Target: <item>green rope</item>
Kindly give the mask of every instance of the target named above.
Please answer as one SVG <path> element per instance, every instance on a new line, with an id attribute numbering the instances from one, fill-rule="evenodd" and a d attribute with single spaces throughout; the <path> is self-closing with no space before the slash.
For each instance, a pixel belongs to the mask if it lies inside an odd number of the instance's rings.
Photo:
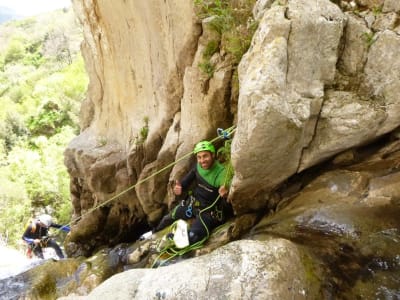
<path id="1" fill-rule="evenodd" d="M 166 248 L 160 251 L 160 254 L 156 258 L 151 267 L 152 269 L 158 261 L 164 254 L 168 254 L 170 256 L 157 266 L 161 266 L 166 263 L 170 260 L 177 256 L 181 256 L 193 250 L 201 248 L 206 240 L 209 238 L 210 234 L 206 225 L 201 217 L 201 213 L 207 210 L 212 208 L 218 201 L 221 198 L 219 194 L 215 201 L 209 206 L 199 212 L 199 218 L 207 232 L 207 235 L 201 240 L 197 242 L 182 249 L 178 250 L 171 247 L 166 246 Z M 224 181 L 224 185 L 227 189 L 231 180 L 230 175 L 233 168 L 232 164 L 230 162 L 230 156 L 227 165 L 227 169 L 225 175 Z M 216 233 L 223 229 L 225 224 L 221 225 L 214 230 Z M 173 232 L 174 228 L 177 221 L 170 226 L 169 232 Z M 170 253 L 171 250 L 174 253 Z"/>
<path id="2" fill-rule="evenodd" d="M 177 256 L 181 256 L 193 250 L 195 250 L 201 248 L 206 240 L 210 237 L 210 233 L 206 225 L 201 216 L 201 213 L 207 210 L 212 208 L 218 201 L 220 199 L 220 195 L 218 195 L 218 196 L 213 203 L 199 212 L 199 218 L 201 222 L 206 230 L 207 234 L 203 239 L 197 242 L 182 249 L 177 249 L 173 247 L 168 247 L 168 246 L 160 251 L 160 253 L 156 258 L 151 267 L 152 269 L 161 257 L 162 255 L 167 254 L 170 256 L 157 266 L 161 266 L 170 260 Z M 172 231 L 174 227 L 173 227 L 177 221 L 170 226 L 170 231 Z M 169 253 L 169 251 L 171 251 L 174 253 Z"/>
<path id="3" fill-rule="evenodd" d="M 193 154 L 193 151 L 187 153 L 178 159 L 157 171 L 145 178 L 136 182 L 135 184 L 115 195 L 109 199 L 90 209 L 86 212 L 80 216 L 72 220 L 68 223 L 63 226 L 70 226 L 75 222 L 81 219 L 87 215 L 113 201 L 129 191 L 135 188 L 139 185 L 143 183 L 161 173 L 177 164 L 179 162 Z M 236 131 L 236 126 L 234 125 L 225 130 L 225 131 L 229 137 L 230 136 Z M 212 143 L 217 140 L 221 138 L 223 138 L 223 136 L 218 135 L 218 136 L 211 140 L 210 142 Z M 61 231 L 61 228 L 56 230 Z"/>

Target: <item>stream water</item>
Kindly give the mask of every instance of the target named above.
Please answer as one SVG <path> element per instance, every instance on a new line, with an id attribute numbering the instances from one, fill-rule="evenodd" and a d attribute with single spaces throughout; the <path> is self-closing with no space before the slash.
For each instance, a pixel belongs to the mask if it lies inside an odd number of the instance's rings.
<path id="1" fill-rule="evenodd" d="M 292 216 L 293 208 L 281 211 L 272 218 L 266 218 L 255 227 L 250 234 L 254 240 L 270 239 L 272 237 L 279 237 L 291 240 L 298 245 L 303 254 L 303 262 L 306 267 L 310 281 L 315 283 L 319 290 L 320 299 L 351 299 L 400 300 L 400 208 L 396 205 L 388 205 L 383 207 L 332 208 L 317 210 L 305 210 L 301 213 Z"/>
<path id="2" fill-rule="evenodd" d="M 315 201 L 308 193 L 306 202 L 294 200 L 291 204 L 271 216 L 264 217 L 250 232 L 249 237 L 256 240 L 264 240 L 276 237 L 288 239 L 297 244 L 302 253 L 303 262 L 311 288 L 316 290 L 319 297 L 309 299 L 349 299 L 400 300 L 400 209 L 398 205 L 369 206 L 361 205 L 357 202 L 352 202 L 345 198 L 341 204 L 337 199 L 335 205 Z M 27 259 L 24 254 L 12 249 L 0 247 L 0 300 L 19 299 L 20 294 L 32 289 L 32 278 L 46 277 L 49 271 L 55 276 L 54 270 L 59 269 L 60 275 L 56 281 L 57 290 L 71 291 L 80 285 L 67 287 L 68 282 L 81 282 L 92 274 L 102 272 L 98 267 L 103 264 L 117 265 L 120 249 L 116 248 L 96 257 L 88 259 L 85 263 L 70 259 L 55 262 L 51 260 Z M 326 203 L 329 196 L 325 193 Z"/>
<path id="3" fill-rule="evenodd" d="M 0 279 L 2 279 L 15 275 L 24 271 L 28 269 L 33 265 L 33 261 L 29 259 L 22 253 L 14 249 L 3 246 L 0 246 Z"/>
<path id="4" fill-rule="evenodd" d="M 30 259 L 23 253 L 15 249 L 4 246 L 0 246 L 0 300 L 7 300 L 20 299 L 19 295 L 29 286 L 28 281 L 23 274 L 27 271 L 46 262 L 49 258 L 51 261 L 53 257 L 56 257 L 55 251 L 51 248 L 47 249 L 48 248 L 43 249 L 45 260 L 34 257 Z"/>

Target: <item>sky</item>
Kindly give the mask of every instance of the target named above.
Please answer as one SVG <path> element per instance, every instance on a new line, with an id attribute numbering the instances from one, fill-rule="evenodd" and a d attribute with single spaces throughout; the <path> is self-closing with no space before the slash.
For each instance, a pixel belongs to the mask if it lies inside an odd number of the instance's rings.
<path id="1" fill-rule="evenodd" d="M 71 0 L 0 0 L 0 6 L 8 7 L 14 9 L 18 15 L 25 16 L 31 16 L 36 15 L 40 13 L 51 11 L 62 8 L 71 6 Z"/>

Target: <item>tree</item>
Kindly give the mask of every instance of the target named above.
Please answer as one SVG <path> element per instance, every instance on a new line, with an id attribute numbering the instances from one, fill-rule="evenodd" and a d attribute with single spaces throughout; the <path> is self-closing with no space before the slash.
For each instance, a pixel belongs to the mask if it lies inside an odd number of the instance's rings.
<path id="1" fill-rule="evenodd" d="M 8 64 L 15 63 L 24 58 L 25 54 L 25 50 L 23 42 L 18 38 L 14 38 L 16 39 L 11 40 L 6 51 L 4 58 L 4 64 Z"/>

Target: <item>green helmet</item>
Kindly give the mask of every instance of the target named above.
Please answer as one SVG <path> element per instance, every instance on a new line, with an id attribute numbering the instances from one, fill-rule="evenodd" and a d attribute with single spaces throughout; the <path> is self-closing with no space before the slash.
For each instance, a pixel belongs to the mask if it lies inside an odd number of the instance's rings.
<path id="1" fill-rule="evenodd" d="M 198 154 L 196 153 L 203 151 L 208 151 L 212 153 L 215 153 L 215 148 L 211 142 L 207 141 L 202 141 L 198 143 L 197 143 L 194 149 L 194 154 Z"/>

